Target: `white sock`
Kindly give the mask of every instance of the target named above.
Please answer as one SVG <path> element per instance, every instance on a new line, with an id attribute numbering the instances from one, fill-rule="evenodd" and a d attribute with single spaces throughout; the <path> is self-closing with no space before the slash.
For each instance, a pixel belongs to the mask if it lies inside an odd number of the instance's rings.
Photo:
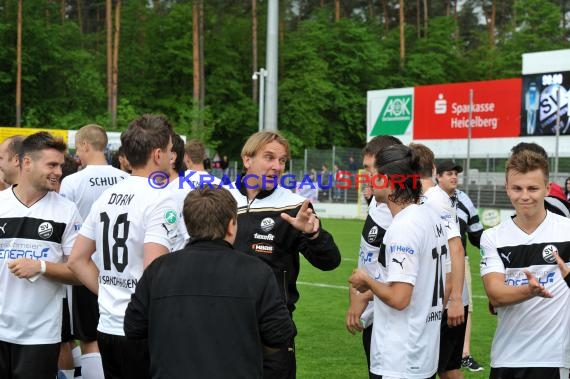
<path id="1" fill-rule="evenodd" d="M 81 356 L 82 378 L 85 379 L 105 379 L 103 369 L 101 357 L 100 353 L 90 353 Z"/>
<path id="2" fill-rule="evenodd" d="M 62 371 L 64 373 L 67 379 L 74 379 L 74 375 L 75 371 L 74 369 L 69 369 L 71 370 L 59 370 Z"/>
<path id="3" fill-rule="evenodd" d="M 72 350 L 71 352 L 72 354 L 74 366 L 76 368 L 81 367 L 81 350 L 79 346 L 75 346 Z"/>

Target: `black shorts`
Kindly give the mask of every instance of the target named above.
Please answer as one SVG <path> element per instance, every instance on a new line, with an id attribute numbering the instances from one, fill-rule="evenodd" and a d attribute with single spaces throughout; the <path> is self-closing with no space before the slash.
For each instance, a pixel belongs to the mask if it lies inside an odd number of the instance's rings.
<path id="1" fill-rule="evenodd" d="M 560 372 L 560 368 L 544 367 L 532 368 L 528 367 L 514 368 L 499 367 L 501 368 L 491 368 L 489 379 L 535 379 L 539 378 L 542 379 L 569 379 L 567 378 L 561 378 Z"/>
<path id="2" fill-rule="evenodd" d="M 105 379 L 150 379 L 150 357 L 148 347 L 148 340 L 144 339 L 138 340 L 128 339 L 124 336 L 119 336 L 98 332 L 98 336 L 97 341 L 101 356 Z"/>
<path id="3" fill-rule="evenodd" d="M 449 327 L 447 324 L 447 310 L 444 311 L 441 322 L 440 347 L 438 367 L 438 372 L 444 372 L 459 369 L 461 368 L 461 364 L 466 327 L 466 323 L 468 315 L 468 306 L 464 306 L 465 318 L 465 322 L 458 326 L 454 327 Z"/>
<path id="4" fill-rule="evenodd" d="M 56 377 L 58 368 L 57 366 L 60 347 L 60 343 L 36 345 L 21 345 L 0 341 L 0 378 L 42 379 L 53 379 Z"/>
<path id="5" fill-rule="evenodd" d="M 74 286 L 72 288 L 73 299 L 72 306 L 72 310 L 74 330 L 75 337 L 81 341 L 86 342 L 97 341 L 97 329 L 99 318 L 99 309 L 97 296 L 84 286 Z"/>
<path id="6" fill-rule="evenodd" d="M 74 339 L 71 331 L 70 316 L 68 301 L 67 297 L 63 298 L 62 314 L 61 343 L 71 341 Z"/>

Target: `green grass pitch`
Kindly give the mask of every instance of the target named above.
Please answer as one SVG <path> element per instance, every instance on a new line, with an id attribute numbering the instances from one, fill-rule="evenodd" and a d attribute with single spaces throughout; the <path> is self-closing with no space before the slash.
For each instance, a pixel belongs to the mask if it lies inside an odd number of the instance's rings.
<path id="1" fill-rule="evenodd" d="M 296 341 L 298 375 L 299 379 L 368 379 L 368 374 L 360 334 L 353 336 L 345 329 L 345 314 L 348 306 L 347 279 L 356 266 L 363 220 L 348 220 L 324 219 L 323 225 L 333 236 L 341 251 L 342 263 L 335 271 L 323 272 L 312 267 L 302 258 L 298 287 L 301 295 L 294 317 L 298 330 Z M 489 314 L 487 307 L 487 301 L 479 274 L 479 254 L 477 249 L 470 245 L 468 252 L 471 262 L 470 266 L 473 279 L 474 308 L 471 341 L 471 353 L 486 370 L 475 373 L 462 370 L 466 378 L 487 378 L 489 374 L 489 364 L 491 343 L 496 324 L 496 317 Z"/>

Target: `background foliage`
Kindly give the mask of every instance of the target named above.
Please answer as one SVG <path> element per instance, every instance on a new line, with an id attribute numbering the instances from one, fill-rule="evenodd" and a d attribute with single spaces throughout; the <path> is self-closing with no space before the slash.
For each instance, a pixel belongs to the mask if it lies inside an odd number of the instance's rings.
<path id="1" fill-rule="evenodd" d="M 294 156 L 307 147 L 324 148 L 334 145 L 361 147 L 365 141 L 366 90 L 436 83 L 481 80 L 520 76 L 521 53 L 570 47 L 570 0 L 492 0 L 404 1 L 406 58 L 400 63 L 399 0 L 280 0 L 279 128 L 292 142 Z M 192 26 L 192 0 L 122 0 L 118 93 L 119 99 L 117 129 L 122 130 L 135 115 L 148 112 L 165 113 L 180 132 L 190 136 L 191 126 L 198 118 L 204 121 L 198 136 L 235 160 L 245 138 L 257 129 L 257 104 L 253 101 L 252 22 L 252 0 L 209 0 L 204 2 L 205 108 L 198 112 L 193 105 Z M 23 5 L 23 80 L 22 114 L 23 125 L 75 129 L 93 121 L 109 126 L 106 92 L 105 0 L 24 0 Z M 17 0 L 1 0 L 0 10 L 0 125 L 15 125 L 16 49 L 16 18 Z M 258 67 L 264 67 L 267 1 L 257 0 L 258 42 Z M 334 6 L 340 6 L 337 18 Z"/>

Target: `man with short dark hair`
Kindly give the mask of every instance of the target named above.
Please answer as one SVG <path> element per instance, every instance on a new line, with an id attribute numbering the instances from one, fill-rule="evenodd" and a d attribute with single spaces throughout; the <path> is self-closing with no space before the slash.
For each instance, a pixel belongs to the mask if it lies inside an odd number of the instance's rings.
<path id="1" fill-rule="evenodd" d="M 65 292 L 63 283 L 73 283 L 77 280 L 65 264 L 82 221 L 75 204 L 54 192 L 61 176 L 66 144 L 45 132 L 40 132 L 23 139 L 19 155 L 20 171 L 18 183 L 0 193 L 0 248 L 3 252 L 0 257 L 0 378 L 53 379 L 57 373 L 57 361 L 61 337 L 63 296 Z"/>
<path id="2" fill-rule="evenodd" d="M 77 205 L 83 219 L 86 219 L 95 200 L 107 189 L 128 177 L 127 173 L 109 165 L 104 154 L 108 141 L 107 133 L 101 126 L 94 124 L 88 124 L 79 129 L 75 135 L 75 142 L 76 154 L 79 158 L 83 169 L 64 178 L 61 184 L 60 194 L 72 201 Z M 73 320 L 73 335 L 80 341 L 81 351 L 81 371 L 83 379 L 103 378 L 103 370 L 100 353 L 97 344 L 97 326 L 99 318 L 98 297 L 84 286 L 73 286 L 71 303 Z"/>
<path id="3" fill-rule="evenodd" d="M 237 231 L 237 210 L 236 201 L 226 189 L 205 189 L 191 191 L 184 202 L 184 219 L 193 241 L 185 249 L 156 259 L 145 271 L 127 308 L 125 319 L 125 333 L 128 338 L 148 338 L 150 349 L 151 373 L 153 377 L 242 378 L 263 378 L 263 350 L 283 347 L 294 334 L 294 328 L 285 304 L 281 301 L 278 286 L 271 269 L 260 260 L 233 249 L 233 244 Z"/>
<path id="4" fill-rule="evenodd" d="M 180 210 L 171 197 L 170 192 L 156 187 L 151 175 L 158 171 L 167 172 L 171 161 L 172 127 L 164 116 L 144 115 L 130 123 L 128 128 L 120 137 L 127 158 L 132 168 L 132 175 L 106 190 L 93 204 L 92 208 L 81 229 L 68 264 L 83 284 L 99 296 L 99 319 L 97 340 L 101 354 L 106 379 L 139 379 L 148 377 L 148 349 L 145 341 L 134 341 L 125 339 L 123 328 L 124 312 L 144 269 L 156 258 L 183 246 L 184 242 L 178 232 L 178 215 Z M 96 263 L 91 257 L 97 250 Z"/>

